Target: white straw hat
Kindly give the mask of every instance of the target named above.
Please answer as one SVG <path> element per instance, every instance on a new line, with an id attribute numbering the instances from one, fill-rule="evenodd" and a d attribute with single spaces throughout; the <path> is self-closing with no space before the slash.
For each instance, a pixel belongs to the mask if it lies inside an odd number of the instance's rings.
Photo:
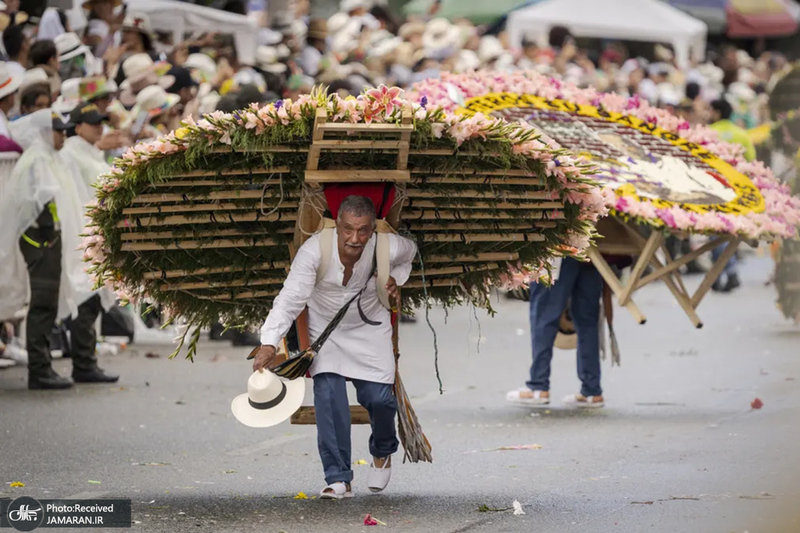
<path id="1" fill-rule="evenodd" d="M 462 45 L 461 40 L 461 31 L 447 19 L 441 18 L 437 18 L 427 22 L 422 38 L 422 45 L 425 50 L 432 52 L 440 51 L 444 49 L 457 49 Z"/>
<path id="2" fill-rule="evenodd" d="M 256 64 L 262 71 L 278 74 L 284 74 L 288 69 L 287 65 L 279 61 L 279 52 L 277 47 L 273 46 L 259 46 L 256 50 Z"/>
<path id="3" fill-rule="evenodd" d="M 58 54 L 58 60 L 61 62 L 91 51 L 86 45 L 85 46 L 76 33 L 72 32 L 68 32 L 55 37 L 54 42 L 56 46 Z"/>
<path id="4" fill-rule="evenodd" d="M 0 98 L 3 98 L 17 91 L 23 80 L 23 76 L 12 76 L 8 69 L 6 62 L 0 62 Z"/>
<path id="5" fill-rule="evenodd" d="M 141 90 L 136 96 L 136 106 L 142 110 L 147 112 L 152 116 L 157 116 L 175 106 L 180 100 L 180 95 L 167 93 L 163 88 L 157 85 L 151 85 Z"/>
<path id="6" fill-rule="evenodd" d="M 288 419 L 301 405 L 305 395 L 305 379 L 285 380 L 268 371 L 254 372 L 248 379 L 248 392 L 237 396 L 231 403 L 231 409 L 233 414 L 239 422 L 250 427 L 264 428 L 274 426 Z"/>
<path id="7" fill-rule="evenodd" d="M 81 78 L 72 78 L 63 81 L 61 85 L 60 94 L 56 101 L 53 104 L 53 109 L 62 114 L 68 114 L 76 107 L 82 103 L 80 97 L 80 86 Z"/>

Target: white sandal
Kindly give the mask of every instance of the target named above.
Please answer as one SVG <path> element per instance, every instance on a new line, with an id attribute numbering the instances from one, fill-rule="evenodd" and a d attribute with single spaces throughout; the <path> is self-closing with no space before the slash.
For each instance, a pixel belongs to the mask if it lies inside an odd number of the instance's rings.
<path id="1" fill-rule="evenodd" d="M 523 388 L 511 391 L 506 394 L 506 401 L 516 406 L 529 407 L 536 407 L 549 405 L 550 401 L 549 396 L 543 396 L 542 393 L 546 391 L 534 390 L 532 391 L 527 388 Z M 523 392 L 532 392 L 532 397 L 521 396 Z"/>
<path id="2" fill-rule="evenodd" d="M 370 465 L 367 481 L 368 488 L 374 493 L 380 492 L 384 490 L 390 481 L 391 475 L 390 457 L 387 457 L 384 462 L 383 466 L 379 468 L 374 465 L 374 461 Z"/>
<path id="3" fill-rule="evenodd" d="M 341 482 L 334 482 L 325 487 L 320 493 L 320 499 L 333 499 L 352 498 L 353 494 L 347 483 Z"/>
<path id="4" fill-rule="evenodd" d="M 589 396 L 585 397 L 579 394 L 572 394 L 567 396 L 563 399 L 563 403 L 568 406 L 583 408 L 600 408 L 604 407 L 604 402 L 602 396 Z"/>

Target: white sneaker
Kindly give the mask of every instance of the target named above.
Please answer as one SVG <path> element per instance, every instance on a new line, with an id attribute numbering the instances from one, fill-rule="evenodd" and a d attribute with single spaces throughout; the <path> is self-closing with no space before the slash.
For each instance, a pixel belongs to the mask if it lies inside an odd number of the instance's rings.
<path id="1" fill-rule="evenodd" d="M 536 390 L 532 391 L 527 388 L 523 388 L 511 391 L 506 394 L 506 401 L 516 406 L 529 407 L 537 407 L 549 405 L 550 402 L 549 393 L 545 394 L 547 391 Z M 532 396 L 523 396 L 523 393 L 532 393 Z"/>
<path id="2" fill-rule="evenodd" d="M 373 463 L 371 463 L 367 479 L 368 488 L 374 493 L 383 491 L 389 483 L 391 476 L 391 463 L 390 458 L 386 458 L 385 462 L 381 468 L 376 467 L 374 464 L 374 457 L 373 459 Z"/>
<path id="3" fill-rule="evenodd" d="M 15 362 L 20 365 L 28 365 L 28 354 L 26 350 L 11 342 L 5 346 L 5 350 L 0 355 L 0 357 L 11 360 Z"/>
<path id="4" fill-rule="evenodd" d="M 590 396 L 586 397 L 580 394 L 572 394 L 567 396 L 563 399 L 563 403 L 567 406 L 582 408 L 600 408 L 604 407 L 604 400 L 602 396 Z"/>

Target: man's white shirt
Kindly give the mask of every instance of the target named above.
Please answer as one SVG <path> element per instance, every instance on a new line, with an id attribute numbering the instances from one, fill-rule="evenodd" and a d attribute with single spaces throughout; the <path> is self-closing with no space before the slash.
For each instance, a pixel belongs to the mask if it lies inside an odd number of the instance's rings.
<path id="1" fill-rule="evenodd" d="M 289 330 L 293 321 L 307 304 L 309 309 L 309 335 L 312 343 L 319 336 L 339 310 L 367 284 L 361 298 L 361 308 L 368 319 L 381 323 L 376 326 L 365 323 L 360 316 L 355 301 L 350 307 L 344 318 L 327 340 L 312 364 L 310 371 L 312 376 L 322 373 L 335 373 L 348 378 L 389 384 L 394 382 L 395 364 L 391 339 L 392 331 L 389 311 L 379 302 L 373 267 L 373 260 L 376 243 L 376 234 L 368 241 L 358 262 L 354 265 L 351 280 L 343 287 L 344 267 L 339 256 L 336 237 L 332 246 L 330 266 L 321 281 L 317 283 L 317 270 L 321 262 L 321 249 L 318 235 L 314 235 L 302 245 L 292 263 L 291 270 L 261 330 L 261 344 L 277 346 Z M 390 234 L 390 273 L 399 287 L 408 280 L 417 248 L 412 240 Z"/>

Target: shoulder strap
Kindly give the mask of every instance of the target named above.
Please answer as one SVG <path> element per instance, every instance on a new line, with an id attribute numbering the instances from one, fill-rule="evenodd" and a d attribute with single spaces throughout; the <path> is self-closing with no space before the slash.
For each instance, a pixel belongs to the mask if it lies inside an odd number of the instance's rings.
<path id="1" fill-rule="evenodd" d="M 393 307 L 385 288 L 390 276 L 390 239 L 389 235 L 396 232 L 386 220 L 381 219 L 376 222 L 378 222 L 376 230 L 377 235 L 376 250 L 377 274 L 377 281 L 376 285 L 378 298 L 382 305 L 391 311 Z"/>
<path id="2" fill-rule="evenodd" d="M 316 280 L 315 284 L 319 284 L 326 274 L 330 266 L 335 233 L 335 221 L 328 218 L 323 218 L 320 224 L 321 228 L 319 232 L 320 238 L 319 238 L 321 254 L 321 260 L 316 273 Z"/>

